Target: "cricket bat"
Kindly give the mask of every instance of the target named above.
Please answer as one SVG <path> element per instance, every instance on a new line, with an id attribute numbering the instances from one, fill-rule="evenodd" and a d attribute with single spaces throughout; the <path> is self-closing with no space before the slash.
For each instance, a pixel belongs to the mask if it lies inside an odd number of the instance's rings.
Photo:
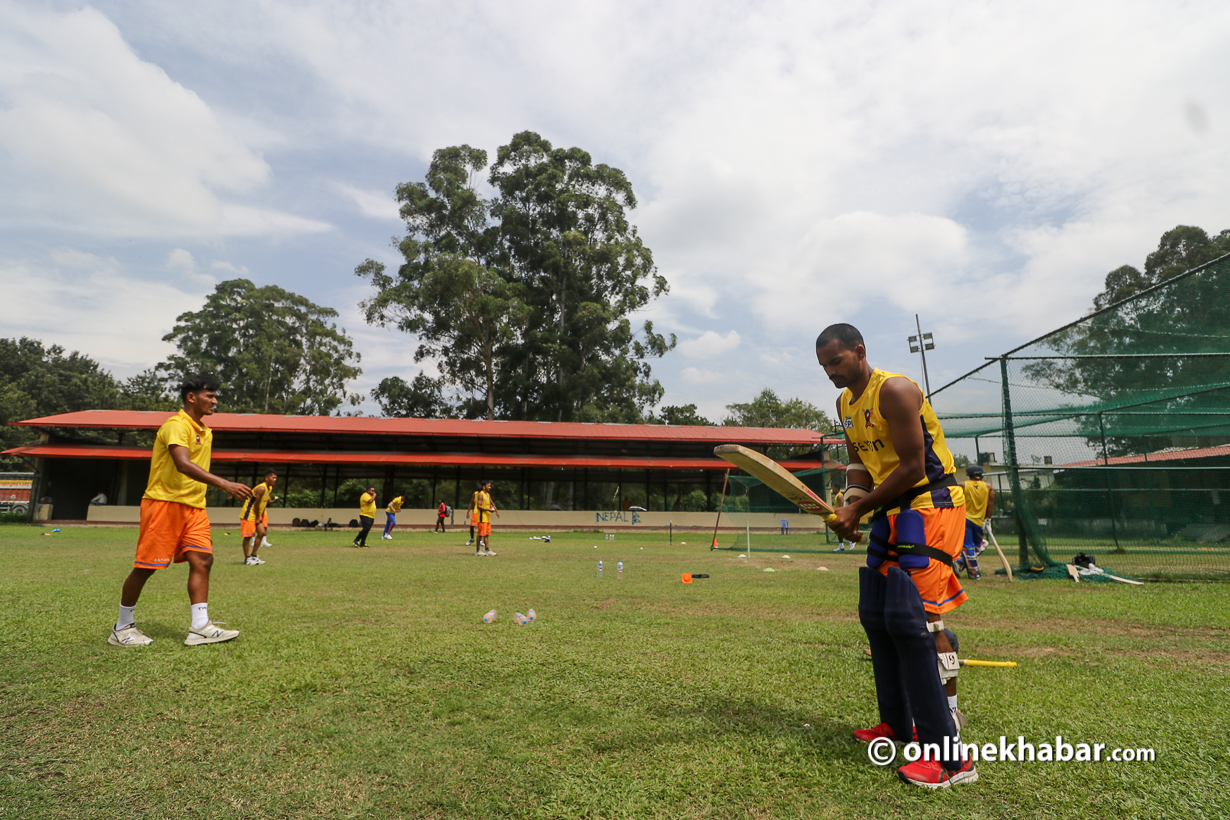
<path id="1" fill-rule="evenodd" d="M 742 469 L 807 513 L 819 516 L 831 524 L 836 518 L 832 508 L 801 481 L 780 464 L 758 452 L 740 445 L 729 444 L 716 446 L 714 454 Z M 861 532 L 855 542 L 863 540 Z"/>
<path id="2" fill-rule="evenodd" d="M 1012 570 L 1006 557 L 999 545 L 989 524 L 985 527 L 985 531 L 989 537 L 998 554 L 1007 576 L 1010 583 L 1014 581 Z"/>

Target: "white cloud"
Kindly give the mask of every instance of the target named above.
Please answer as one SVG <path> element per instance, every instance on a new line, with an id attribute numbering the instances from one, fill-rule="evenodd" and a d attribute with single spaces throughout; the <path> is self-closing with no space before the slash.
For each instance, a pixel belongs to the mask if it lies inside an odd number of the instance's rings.
<path id="1" fill-rule="evenodd" d="M 690 384 L 699 385 L 713 384 L 721 382 L 725 376 L 721 373 L 716 371 L 691 367 L 685 367 L 679 372 L 684 381 Z"/>
<path id="2" fill-rule="evenodd" d="M 221 127 L 216 116 L 197 95 L 171 79 L 164 70 L 138 57 L 113 22 L 91 7 L 62 14 L 6 3 L 0 33 L 0 167 L 10 179 L 0 218 L 7 225 L 51 226 L 70 231 L 119 236 L 209 236 L 251 233 L 284 234 L 327 229 L 326 224 L 223 198 L 255 191 L 270 181 L 269 164 Z"/>
<path id="3" fill-rule="evenodd" d="M 364 215 L 379 220 L 401 222 L 400 207 L 397 200 L 382 191 L 362 190 L 351 185 L 340 183 L 336 187 L 344 196 L 352 201 Z"/>
<path id="4" fill-rule="evenodd" d="M 741 339 L 737 331 L 731 330 L 724 337 L 711 330 L 706 332 L 694 339 L 690 339 L 679 342 L 678 348 L 682 354 L 690 358 L 708 358 L 725 354 L 739 347 Z"/>
<path id="5" fill-rule="evenodd" d="M 26 260 L 0 260 L 0 279 L 4 284 L 6 334 L 30 337 L 88 355 L 120 378 L 126 378 L 161 361 L 175 349 L 161 338 L 173 328 L 177 314 L 199 309 L 209 289 L 195 273 L 151 279 L 135 277 L 115 259 L 62 248 L 50 254 L 50 264 Z"/>

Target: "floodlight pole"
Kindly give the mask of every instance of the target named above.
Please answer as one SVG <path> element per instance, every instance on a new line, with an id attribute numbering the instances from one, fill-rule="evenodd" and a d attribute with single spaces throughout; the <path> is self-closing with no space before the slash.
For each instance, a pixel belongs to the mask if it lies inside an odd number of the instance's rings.
<path id="1" fill-rule="evenodd" d="M 920 316 L 916 314 L 916 322 L 917 336 L 907 337 L 911 353 L 918 352 L 921 356 L 926 396 L 929 403 L 931 396 L 925 354 L 925 350 L 934 348 L 931 332 L 925 334 L 921 331 Z"/>

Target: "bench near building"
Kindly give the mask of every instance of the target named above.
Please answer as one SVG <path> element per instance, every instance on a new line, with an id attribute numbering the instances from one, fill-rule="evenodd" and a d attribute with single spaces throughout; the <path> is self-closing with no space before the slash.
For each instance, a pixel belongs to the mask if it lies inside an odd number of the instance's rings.
<path id="1" fill-rule="evenodd" d="M 781 461 L 793 471 L 833 470 L 835 480 L 845 467 L 831 458 L 843 440 L 812 431 L 792 429 L 358 417 L 319 417 L 217 413 L 207 419 L 214 432 L 212 471 L 229 479 L 255 485 L 268 467 L 278 470 L 279 479 L 268 515 L 273 526 L 290 526 L 296 519 L 346 525 L 357 516 L 357 497 L 367 485 L 378 488 L 380 508 L 398 491 L 406 497 L 399 525 L 434 527 L 438 502 L 450 504 L 459 527 L 478 481 L 491 480 L 501 528 L 712 528 L 728 464 L 712 454 L 718 444 L 739 444 L 762 451 L 779 444 L 807 452 Z M 35 493 L 55 495 L 55 519 L 110 523 L 136 523 L 148 473 L 152 436 L 169 413 L 134 411 L 83 411 L 16 422 L 40 432 L 40 442 L 5 452 L 25 459 L 35 468 Z M 232 500 L 211 490 L 209 511 L 215 526 L 232 526 L 239 516 Z M 744 512 L 729 525 L 766 529 L 779 528 L 782 511 Z M 822 528 L 821 520 L 799 515 L 794 528 Z M 105 505 L 89 504 L 101 491 L 111 502 Z"/>

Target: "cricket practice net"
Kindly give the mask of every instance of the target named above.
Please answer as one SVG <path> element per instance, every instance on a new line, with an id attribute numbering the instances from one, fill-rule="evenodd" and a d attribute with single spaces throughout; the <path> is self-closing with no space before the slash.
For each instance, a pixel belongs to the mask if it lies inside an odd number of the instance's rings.
<path id="1" fill-rule="evenodd" d="M 1062 565 L 1083 551 L 1112 572 L 1145 579 L 1230 578 L 1230 256 L 1223 256 L 1089 315 L 1004 354 L 932 393 L 932 400 L 953 450 L 977 459 L 998 496 L 992 525 L 1005 552 L 1016 558 L 1018 574 L 1028 578 L 1030 567 L 1063 577 Z"/>

